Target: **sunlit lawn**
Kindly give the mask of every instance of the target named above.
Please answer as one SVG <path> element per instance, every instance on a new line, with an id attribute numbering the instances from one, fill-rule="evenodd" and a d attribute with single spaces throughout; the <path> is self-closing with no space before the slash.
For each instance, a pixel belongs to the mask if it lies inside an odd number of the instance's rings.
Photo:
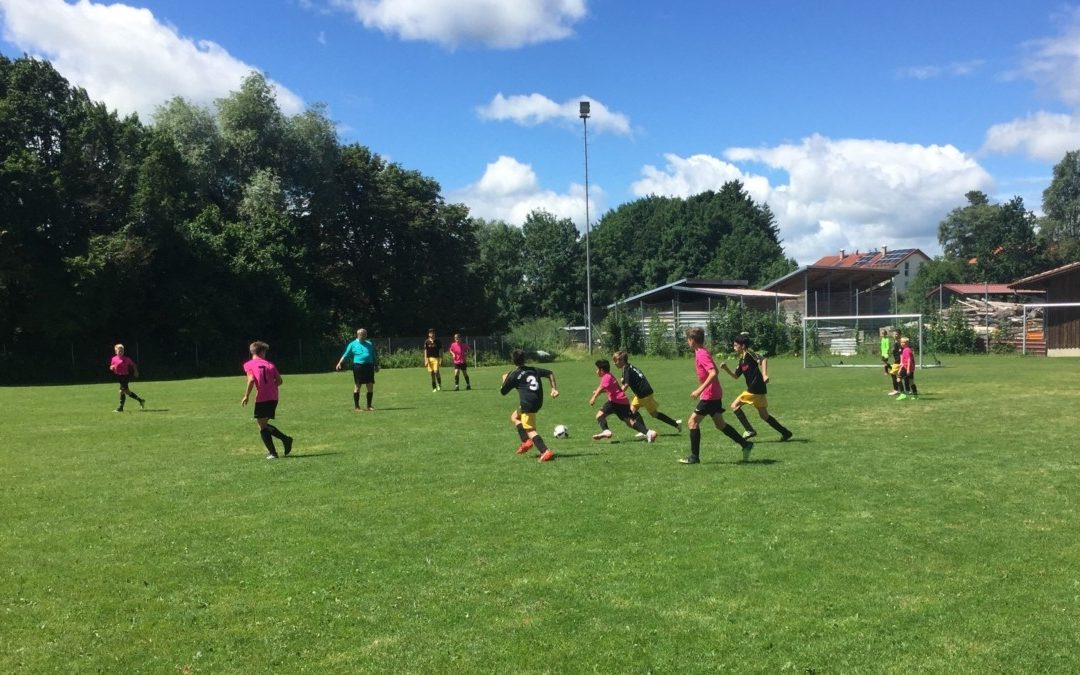
<path id="1" fill-rule="evenodd" d="M 701 466 L 679 465 L 689 440 L 663 424 L 656 445 L 633 441 L 633 431 L 614 423 L 615 442 L 592 442 L 595 426 L 587 400 L 597 380 L 588 361 L 553 364 L 563 396 L 546 402 L 539 420 L 558 456 L 548 465 L 513 453 L 518 441 L 507 419 L 517 400 L 496 391 L 502 369 L 477 369 L 471 391 L 431 393 L 422 369 L 380 371 L 373 413 L 353 414 L 348 374 L 285 375 L 278 424 L 297 439 L 294 457 L 267 462 L 248 409 L 239 407 L 243 377 L 172 382 L 136 381 L 133 388 L 148 399 L 147 410 L 115 414 L 115 385 L 0 389 L 0 672 L 468 672 L 939 671 L 1080 671 L 1080 469 L 1078 360 L 943 356 L 946 367 L 918 372 L 921 400 L 900 402 L 886 396 L 887 380 L 877 369 L 802 369 L 799 360 L 772 360 L 771 411 L 796 434 L 784 445 L 764 423 L 750 464 L 715 428 L 704 429 Z M 690 362 L 637 359 L 656 387 L 662 410 L 685 420 L 695 382 Z M 556 422 L 570 426 L 570 440 L 549 438 Z M 728 401 L 741 384 L 723 376 Z"/>

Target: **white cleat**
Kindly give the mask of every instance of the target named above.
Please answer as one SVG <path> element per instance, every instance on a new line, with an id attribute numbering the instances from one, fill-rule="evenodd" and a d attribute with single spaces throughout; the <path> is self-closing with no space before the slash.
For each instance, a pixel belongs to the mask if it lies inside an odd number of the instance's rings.
<path id="1" fill-rule="evenodd" d="M 649 430 L 646 435 L 646 439 L 647 443 L 654 443 L 658 435 L 658 433 L 654 430 Z"/>

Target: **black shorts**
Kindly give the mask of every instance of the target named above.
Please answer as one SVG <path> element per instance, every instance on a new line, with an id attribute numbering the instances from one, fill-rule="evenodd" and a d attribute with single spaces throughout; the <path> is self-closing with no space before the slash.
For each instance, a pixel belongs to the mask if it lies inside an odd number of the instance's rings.
<path id="1" fill-rule="evenodd" d="M 353 374 L 354 384 L 358 385 L 371 383 L 375 383 L 375 371 L 374 364 L 354 364 L 353 369 Z"/>
<path id="2" fill-rule="evenodd" d="M 130 375 L 117 375 L 115 376 L 121 390 L 125 390 L 128 389 L 130 377 Z"/>
<path id="3" fill-rule="evenodd" d="M 605 402 L 600 411 L 605 415 L 615 415 L 621 420 L 626 420 L 632 418 L 633 414 L 629 404 L 622 404 L 613 402 L 609 400 L 610 401 Z"/>
<path id="4" fill-rule="evenodd" d="M 700 416 L 711 416 L 715 414 L 724 412 L 724 406 L 722 400 L 718 399 L 706 400 L 699 400 L 696 407 L 694 413 Z"/>
<path id="5" fill-rule="evenodd" d="M 467 372 L 468 367 L 468 363 L 453 363 L 454 369 L 458 370 L 462 372 Z"/>
<path id="6" fill-rule="evenodd" d="M 271 401 L 256 402 L 254 406 L 254 418 L 257 419 L 265 418 L 270 419 L 274 419 L 278 402 L 277 400 L 269 400 Z"/>

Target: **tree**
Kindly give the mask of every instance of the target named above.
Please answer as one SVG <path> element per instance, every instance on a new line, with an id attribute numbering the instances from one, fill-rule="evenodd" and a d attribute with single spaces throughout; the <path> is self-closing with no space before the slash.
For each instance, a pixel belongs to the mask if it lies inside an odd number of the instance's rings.
<path id="1" fill-rule="evenodd" d="M 526 313 L 526 295 L 523 284 L 523 265 L 525 240 L 521 228 L 512 226 L 502 221 L 487 221 L 475 219 L 478 244 L 478 277 L 483 280 L 483 291 L 484 305 L 487 309 L 488 330 L 504 331 L 521 319 Z"/>
<path id="2" fill-rule="evenodd" d="M 1069 151 L 1053 169 L 1053 178 L 1050 184 L 1043 192 L 1043 211 L 1045 215 L 1039 222 L 1039 240 L 1046 247 L 1048 256 L 1055 266 L 1080 260 L 1080 151 Z"/>
<path id="3" fill-rule="evenodd" d="M 1024 207 L 1022 198 L 1016 197 L 1003 204 L 991 204 L 985 193 L 975 191 L 967 193 L 968 206 L 952 210 L 939 225 L 938 235 L 945 257 L 969 262 L 974 268 L 973 279 L 980 281 L 1007 283 L 1037 271 L 1042 264 L 1040 250 L 1035 238 L 1035 216 Z"/>
<path id="4" fill-rule="evenodd" d="M 526 313 L 532 317 L 552 317 L 567 320 L 583 314 L 586 294 L 584 248 L 575 225 L 569 218 L 558 219 L 554 215 L 542 210 L 536 210 L 528 215 L 522 229 L 524 240 L 524 257 L 522 263 L 524 284 L 532 311 Z"/>

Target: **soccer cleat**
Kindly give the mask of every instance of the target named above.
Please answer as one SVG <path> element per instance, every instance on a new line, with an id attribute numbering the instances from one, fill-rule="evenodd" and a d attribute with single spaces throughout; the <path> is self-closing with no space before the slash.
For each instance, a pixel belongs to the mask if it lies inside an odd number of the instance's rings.
<path id="1" fill-rule="evenodd" d="M 909 396 L 910 401 L 911 400 L 918 400 L 919 398 L 917 394 L 913 394 Z"/>
<path id="2" fill-rule="evenodd" d="M 752 438 L 756 436 L 756 431 L 752 430 L 748 430 L 743 433 L 742 436 L 743 439 L 748 439 Z"/>
<path id="3" fill-rule="evenodd" d="M 750 460 L 751 452 L 754 446 L 754 443 L 747 443 L 742 449 L 742 461 L 747 462 Z"/>
<path id="4" fill-rule="evenodd" d="M 785 442 L 792 438 L 793 434 L 794 433 L 789 430 L 782 433 L 781 436 L 780 442 Z"/>
<path id="5" fill-rule="evenodd" d="M 678 433 L 681 433 L 682 427 L 682 422 L 684 422 L 680 419 L 676 419 L 676 428 Z"/>
<path id="6" fill-rule="evenodd" d="M 546 462 L 550 461 L 555 457 L 551 449 L 547 449 L 539 456 L 538 461 L 541 462 Z"/>
<path id="7" fill-rule="evenodd" d="M 367 406 L 366 411 L 370 411 L 371 412 L 375 411 L 375 408 L 372 406 Z"/>
<path id="8" fill-rule="evenodd" d="M 441 384 L 437 385 L 436 386 L 436 391 L 441 391 Z"/>
<path id="9" fill-rule="evenodd" d="M 354 413 L 358 413 L 362 412 L 362 409 L 359 407 L 355 407 L 354 409 Z"/>
<path id="10" fill-rule="evenodd" d="M 897 396 L 900 392 L 896 390 L 893 390 L 887 393 L 890 396 Z"/>
<path id="11" fill-rule="evenodd" d="M 145 404 L 146 400 L 144 399 L 139 399 L 140 410 L 141 409 L 145 409 Z"/>
<path id="12" fill-rule="evenodd" d="M 895 400 L 905 400 L 908 398 L 907 394 L 902 393 L 897 396 Z"/>
<path id="13" fill-rule="evenodd" d="M 266 455 L 266 459 L 269 460 L 274 460 L 278 458 L 278 455 L 275 453 L 271 453 Z"/>
<path id="14" fill-rule="evenodd" d="M 432 389 L 432 393 L 434 393 L 438 391 L 438 389 L 434 387 Z"/>
<path id="15" fill-rule="evenodd" d="M 688 455 L 688 456 L 679 460 L 680 463 L 685 464 L 696 464 L 700 463 L 699 457 L 696 455 Z"/>
<path id="16" fill-rule="evenodd" d="M 459 386 L 457 385 L 454 386 L 454 391 L 459 391 Z"/>
<path id="17" fill-rule="evenodd" d="M 647 443 L 651 443 L 655 442 L 656 438 L 657 438 L 658 434 L 655 430 L 649 430 L 646 434 L 645 438 Z"/>
<path id="18" fill-rule="evenodd" d="M 466 390 L 471 390 L 471 384 L 467 384 L 466 386 Z"/>
<path id="19" fill-rule="evenodd" d="M 612 433 L 609 429 L 605 429 L 592 436 L 593 440 L 600 440 L 609 439 L 612 437 Z"/>
<path id="20" fill-rule="evenodd" d="M 294 438 L 288 435 L 283 441 L 284 451 L 284 455 L 287 456 L 289 455 L 292 449 Z"/>
<path id="21" fill-rule="evenodd" d="M 517 454 L 525 454 L 534 447 L 534 445 L 531 439 L 527 439 L 526 441 L 522 442 L 519 446 L 516 451 Z"/>
<path id="22" fill-rule="evenodd" d="M 639 432 L 635 434 L 635 438 L 640 440 L 646 438 L 646 434 L 644 433 Z"/>
<path id="23" fill-rule="evenodd" d="M 123 408 L 118 408 L 113 410 L 113 412 L 117 413 L 121 413 L 124 412 Z"/>

